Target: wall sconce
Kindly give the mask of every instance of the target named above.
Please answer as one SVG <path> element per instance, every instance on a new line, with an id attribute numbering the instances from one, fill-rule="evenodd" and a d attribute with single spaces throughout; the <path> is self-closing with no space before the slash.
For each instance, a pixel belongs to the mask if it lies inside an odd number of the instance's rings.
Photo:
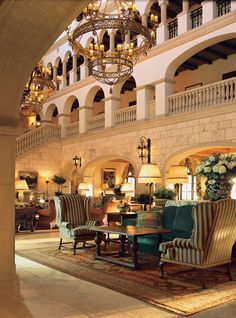
<path id="1" fill-rule="evenodd" d="M 140 142 L 137 148 L 139 155 L 140 159 L 141 157 L 142 162 L 142 164 L 147 157 L 147 163 L 151 163 L 151 139 L 143 136 L 140 138 Z"/>
<path id="2" fill-rule="evenodd" d="M 73 159 L 74 166 L 77 168 L 78 164 L 80 168 L 81 166 L 81 157 L 79 157 L 76 155 Z"/>

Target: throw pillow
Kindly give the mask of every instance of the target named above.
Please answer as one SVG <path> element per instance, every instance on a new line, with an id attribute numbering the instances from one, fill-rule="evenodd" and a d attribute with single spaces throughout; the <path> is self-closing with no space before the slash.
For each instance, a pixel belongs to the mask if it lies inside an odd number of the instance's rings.
<path id="1" fill-rule="evenodd" d="M 191 233 L 193 229 L 193 219 L 192 215 L 193 205 L 187 205 L 179 207 L 176 210 L 175 218 L 174 220 L 172 229 L 190 232 Z"/>
<path id="2" fill-rule="evenodd" d="M 158 227 L 160 224 L 160 219 L 159 221 L 160 215 L 160 213 L 159 212 L 151 211 L 147 211 L 145 212 L 138 212 L 137 215 L 137 226 L 152 227 Z"/>

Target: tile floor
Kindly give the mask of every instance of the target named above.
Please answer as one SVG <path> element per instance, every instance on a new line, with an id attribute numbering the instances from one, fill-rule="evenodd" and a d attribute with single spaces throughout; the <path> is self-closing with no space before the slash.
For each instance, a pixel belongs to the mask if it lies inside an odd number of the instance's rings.
<path id="1" fill-rule="evenodd" d="M 107 318 L 175 318 L 182 316 L 160 309 L 156 308 L 141 301 L 79 279 L 70 276 L 17 256 L 16 261 L 17 273 L 20 280 L 20 293 L 0 298 L 0 318 L 63 318 L 86 318 L 90 317 Z M 38 234 L 22 233 L 16 235 L 16 250 L 30 248 L 37 248 L 50 245 L 57 247 L 58 241 L 58 233 L 54 231 L 53 233 L 42 233 Z M 208 310 L 192 316 L 190 318 L 232 318 L 236 317 L 236 301 L 231 303 Z"/>

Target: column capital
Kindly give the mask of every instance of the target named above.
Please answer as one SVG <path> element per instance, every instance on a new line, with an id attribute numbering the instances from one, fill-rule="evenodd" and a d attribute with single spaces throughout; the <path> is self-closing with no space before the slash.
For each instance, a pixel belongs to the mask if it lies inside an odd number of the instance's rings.
<path id="1" fill-rule="evenodd" d="M 58 119 L 60 117 L 70 117 L 70 114 L 62 113 L 61 113 L 57 115 Z"/>
<path id="2" fill-rule="evenodd" d="M 158 80 L 157 80 L 151 83 L 154 85 L 155 85 L 165 82 L 172 84 L 176 83 L 175 82 L 175 80 L 166 78 L 162 78 Z"/>
<path id="3" fill-rule="evenodd" d="M 86 109 L 90 109 L 90 110 L 94 108 L 91 106 L 83 105 L 85 106 L 80 106 L 78 109 L 80 110 L 78 111 Z"/>
<path id="4" fill-rule="evenodd" d="M 104 102 L 112 100 L 116 101 L 120 101 L 121 99 L 118 97 L 113 96 L 109 96 L 103 99 Z"/>
<path id="5" fill-rule="evenodd" d="M 142 85 L 133 89 L 136 91 L 138 91 L 144 89 L 154 90 L 155 89 L 154 85 L 148 84 L 144 84 L 146 85 Z"/>
<path id="6" fill-rule="evenodd" d="M 158 0 L 159 7 L 160 6 L 167 5 L 165 6 L 169 5 L 169 0 Z"/>

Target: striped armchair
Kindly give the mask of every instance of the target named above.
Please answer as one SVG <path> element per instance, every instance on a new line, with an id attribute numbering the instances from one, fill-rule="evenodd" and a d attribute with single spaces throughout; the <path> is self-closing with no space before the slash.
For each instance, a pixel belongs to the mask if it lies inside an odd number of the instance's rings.
<path id="1" fill-rule="evenodd" d="M 164 265 L 166 262 L 178 264 L 195 268 L 199 270 L 199 279 L 202 284 L 203 288 L 205 288 L 204 275 L 204 270 L 221 265 L 227 265 L 229 279 L 232 280 L 231 269 L 231 260 L 232 248 L 236 240 L 236 200 L 229 199 L 225 199 L 214 202 L 203 202 L 194 207 L 192 214 L 194 222 L 194 228 L 191 237 L 188 239 L 177 238 L 170 242 L 160 243 L 161 259 L 160 265 L 162 277 L 164 277 Z"/>
<path id="2" fill-rule="evenodd" d="M 99 225 L 97 221 L 90 220 L 89 212 L 90 206 L 90 198 L 85 197 L 78 194 L 67 194 L 63 195 L 54 197 L 56 212 L 56 222 L 59 228 L 60 238 L 59 249 L 61 249 L 62 244 L 69 244 L 68 240 L 72 241 L 73 245 L 74 255 L 76 254 L 76 247 L 79 242 L 83 242 L 83 247 L 86 247 L 86 241 L 93 240 L 95 237 L 95 231 L 91 230 L 91 226 Z M 63 242 L 63 238 L 67 240 L 67 242 Z"/>

